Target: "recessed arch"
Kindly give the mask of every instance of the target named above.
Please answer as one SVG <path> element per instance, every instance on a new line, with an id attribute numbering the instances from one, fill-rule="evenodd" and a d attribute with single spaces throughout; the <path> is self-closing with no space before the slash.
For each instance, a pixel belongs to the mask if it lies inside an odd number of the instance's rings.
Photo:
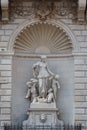
<path id="1" fill-rule="evenodd" d="M 73 50 L 75 52 L 79 51 L 79 48 L 78 43 L 76 39 L 74 34 L 72 32 L 68 26 L 65 25 L 67 24 L 65 24 L 59 20 L 58 21 L 54 20 L 46 20 L 45 22 L 41 22 L 40 20 L 33 19 L 35 20 L 28 21 L 30 20 L 27 20 L 24 22 L 15 30 L 10 39 L 8 47 L 8 51 L 13 52 L 14 52 L 14 46 L 16 42 L 16 38 L 17 40 L 19 36 L 20 38 L 20 36 L 23 32 L 23 31 L 32 26 L 36 26 L 35 25 L 37 26 L 39 24 L 45 24 L 43 25 L 47 24 L 53 26 L 51 27 L 56 26 L 54 27 L 61 29 L 59 30 L 63 30 L 61 31 L 65 33 L 65 36 L 66 34 L 68 38 L 72 44 Z M 49 48 L 47 48 L 47 49 L 49 53 Z M 37 47 L 36 51 L 36 53 L 38 49 Z"/>
<path id="2" fill-rule="evenodd" d="M 73 95 L 73 77 L 74 65 L 72 53 L 70 57 L 65 56 L 65 53 L 62 57 L 60 56 L 55 54 L 53 58 L 53 55 L 52 55 L 48 56 L 51 57 L 52 56 L 52 58 L 49 58 L 49 64 L 52 69 L 52 71 L 60 75 L 61 90 L 60 93 L 58 100 L 59 105 L 58 106 L 61 111 L 60 110 L 61 115 L 61 119 L 62 119 L 67 122 L 66 123 L 70 121 L 70 123 L 74 121 L 74 116 Z M 35 55 L 34 55 L 35 59 L 30 57 L 32 57 L 34 56 L 29 55 L 29 57 L 24 55 L 21 52 L 21 55 L 15 56 L 13 58 L 13 83 L 12 81 L 13 86 L 12 89 L 13 93 L 12 98 L 13 96 L 12 112 L 13 110 L 12 117 L 13 122 L 16 121 L 22 121 L 27 117 L 25 117 L 26 115 L 25 106 L 27 106 L 27 103 L 26 103 L 23 95 L 26 90 L 26 85 L 25 81 L 28 81 L 31 76 L 31 71 L 32 65 L 38 57 L 35 57 Z M 36 27 L 36 26 L 44 24 L 44 26 L 45 27 L 46 27 L 45 25 L 49 25 L 53 29 L 59 29 L 66 38 L 72 43 L 69 44 L 73 46 L 72 47 L 74 51 L 78 51 L 79 49 L 78 44 L 74 35 L 72 32 L 63 22 L 54 20 L 48 20 L 44 22 L 42 22 L 38 20 L 34 20 L 30 22 L 31 21 L 27 20 L 21 25 L 17 28 L 11 37 L 9 44 L 8 50 L 13 52 L 14 50 L 14 46 L 17 42 L 17 38 L 18 40 L 26 30 L 31 28 L 32 31 L 32 27 Z M 39 52 L 44 49 L 48 55 L 50 53 L 50 49 L 45 46 L 41 46 L 37 48 L 36 47 L 36 52 Z M 17 105 L 16 99 L 18 99 L 19 95 L 21 98 L 20 102 L 18 107 Z M 65 100 L 66 98 L 68 103 L 70 100 L 70 104 L 68 107 Z M 72 95 L 67 95 L 67 92 Z M 56 58 L 56 56 L 58 56 L 61 58 Z M 20 110 L 20 106 L 22 106 L 21 108 L 21 112 Z M 65 98 L 62 98 L 62 94 L 63 96 Z M 14 106 L 17 106 L 16 108 L 16 110 Z M 19 91 L 16 90 L 18 89 Z M 66 118 L 69 117 L 68 119 Z M 69 79 L 70 77 L 70 81 Z M 20 90 L 20 94 L 19 92 Z M 62 107 L 61 105 L 62 103 Z M 16 116 L 15 114 L 16 112 Z"/>

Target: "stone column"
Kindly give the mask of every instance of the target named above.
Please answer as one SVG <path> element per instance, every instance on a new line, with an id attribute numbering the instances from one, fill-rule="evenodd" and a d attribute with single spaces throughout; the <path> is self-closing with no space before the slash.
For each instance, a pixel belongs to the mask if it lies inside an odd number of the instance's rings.
<path id="1" fill-rule="evenodd" d="M 1 4 L 2 14 L 2 20 L 4 21 L 8 21 L 9 17 L 8 10 L 9 3 L 8 0 L 1 0 Z"/>
<path id="2" fill-rule="evenodd" d="M 85 20 L 85 16 L 86 4 L 86 0 L 79 0 L 78 3 L 78 20 L 80 21 L 84 21 Z"/>

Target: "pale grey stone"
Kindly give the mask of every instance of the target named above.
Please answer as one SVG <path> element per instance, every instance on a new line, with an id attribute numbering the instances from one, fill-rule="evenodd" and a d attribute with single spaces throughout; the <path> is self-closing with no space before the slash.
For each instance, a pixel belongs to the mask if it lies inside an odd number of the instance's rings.
<path id="1" fill-rule="evenodd" d="M 78 90 L 81 89 L 85 89 L 85 83 L 81 84 L 80 83 L 76 84 L 75 82 L 75 92 L 78 88 Z"/>
<path id="2" fill-rule="evenodd" d="M 5 24 L 7 25 L 3 25 L 2 28 L 3 29 L 8 29 L 6 30 L 12 29 L 16 29 L 18 25 L 16 24 Z"/>
<path id="3" fill-rule="evenodd" d="M 79 78 L 76 77 L 75 82 L 78 83 L 87 83 L 87 78 L 86 77 L 82 78 L 81 77 Z"/>
<path id="4" fill-rule="evenodd" d="M 85 72 L 81 71 L 77 72 L 75 72 L 75 77 L 85 77 Z"/>
<path id="5" fill-rule="evenodd" d="M 31 81 L 27 82 L 28 90 L 27 94 L 25 98 L 31 98 L 31 102 L 36 103 L 34 102 L 47 103 L 56 102 L 56 100 L 58 88 L 60 88 L 60 85 L 58 79 L 59 81 L 59 75 L 56 74 L 56 75 L 52 72 L 51 71 L 48 66 L 47 63 L 46 58 L 48 58 L 44 55 L 43 54 L 40 58 L 42 59 L 38 62 L 34 64 L 33 65 L 33 78 L 29 80 Z M 38 83 L 38 88 L 37 86 Z"/>
<path id="6" fill-rule="evenodd" d="M 81 70 L 82 71 L 86 71 L 87 69 L 87 65 L 77 65 L 76 67 L 75 65 L 75 70 L 79 70 L 77 71 Z"/>
<path id="7" fill-rule="evenodd" d="M 1 108 L 1 114 L 10 114 L 11 113 L 11 109 L 9 108 Z"/>
<path id="8" fill-rule="evenodd" d="M 0 30 L 0 35 L 4 35 L 4 33 L 5 35 L 4 30 Z"/>
<path id="9" fill-rule="evenodd" d="M 1 121 L 4 120 L 10 120 L 11 119 L 11 115 L 7 114 L 9 115 L 4 114 L 6 115 L 0 115 L 0 119 Z"/>
<path id="10" fill-rule="evenodd" d="M 8 70 L 12 70 L 12 66 L 10 65 L 0 65 L 0 70 L 5 70 L 3 71 Z"/>
<path id="11" fill-rule="evenodd" d="M 5 42 L 9 40 L 10 37 L 8 36 L 1 36 L 1 41 L 5 41 Z"/>
<path id="12" fill-rule="evenodd" d="M 83 96 L 75 96 L 75 100 L 76 102 L 78 101 L 82 102 L 80 101 L 85 101 L 85 96 L 81 95 Z"/>
<path id="13" fill-rule="evenodd" d="M 85 41 L 85 36 L 77 36 L 78 41 L 83 42 Z"/>
<path id="14" fill-rule="evenodd" d="M 85 114 L 85 109 L 78 108 L 80 109 L 75 109 L 75 113 L 78 114 Z"/>
<path id="15" fill-rule="evenodd" d="M 78 36 L 82 34 L 82 31 L 78 30 L 80 31 L 77 30 L 73 32 L 76 33 L 74 34 Z"/>
<path id="16" fill-rule="evenodd" d="M 85 30 L 85 25 L 74 25 L 72 24 L 68 26 L 71 28 L 71 29 L 79 31 L 79 30 L 83 31 L 81 30 Z"/>
<path id="17" fill-rule="evenodd" d="M 86 96 L 87 94 L 87 90 L 83 89 L 85 90 L 77 90 L 75 91 L 75 95 L 77 95 Z"/>
<path id="18" fill-rule="evenodd" d="M 82 59 L 75 59 L 74 62 L 75 65 L 81 65 L 79 64 L 83 65 L 85 64 L 85 63 L 84 59 L 80 58 Z"/>
<path id="19" fill-rule="evenodd" d="M 2 128 L 5 124 L 11 125 L 11 121 L 10 120 L 6 121 L 3 121 L 2 119 L 1 124 Z M 0 130 L 1 130 L 1 129 L 0 128 Z"/>
<path id="20" fill-rule="evenodd" d="M 4 89 L 11 89 L 12 85 L 13 84 L 7 83 L 9 84 L 1 84 L 1 88 Z"/>
<path id="21" fill-rule="evenodd" d="M 0 107 L 3 108 L 10 108 L 11 106 L 11 102 L 0 102 Z"/>
<path id="22" fill-rule="evenodd" d="M 11 101 L 11 96 L 1 96 L 1 101 Z"/>
<path id="23" fill-rule="evenodd" d="M 87 30 L 83 30 L 82 33 L 82 35 L 86 35 L 87 37 Z"/>
<path id="24" fill-rule="evenodd" d="M 5 30 L 5 35 L 11 35 L 13 31 L 14 30 Z"/>
<path id="25" fill-rule="evenodd" d="M 87 106 L 87 102 L 75 102 L 75 107 L 82 108 L 86 108 Z"/>
<path id="26" fill-rule="evenodd" d="M 1 64 L 5 64 L 8 65 L 12 64 L 12 60 L 10 59 L 2 59 L 1 62 Z"/>
<path id="27" fill-rule="evenodd" d="M 55 125 L 53 126 L 60 124 L 58 125 L 63 125 L 63 122 L 60 120 L 58 120 L 57 115 L 58 110 L 55 105 L 55 103 L 49 103 L 51 104 L 43 103 L 31 103 L 29 111 L 29 116 L 27 120 L 23 121 L 23 126 L 30 125 L 36 125 L 34 124 L 39 125 L 44 125 L 42 124 L 47 125 Z"/>
<path id="28" fill-rule="evenodd" d="M 4 95 L 2 96 L 7 95 L 11 95 L 11 90 L 6 89 L 8 90 L 1 89 L 3 90 L 0 90 L 0 95 Z"/>
<path id="29" fill-rule="evenodd" d="M 4 42 L 0 41 L 0 47 L 7 47 L 8 43 L 8 40 L 7 42 L 3 41 Z"/>
<path id="30" fill-rule="evenodd" d="M 79 115 L 81 114 L 75 116 L 75 118 L 76 120 L 81 121 L 79 120 L 86 121 L 87 119 L 87 115 L 85 114 L 81 115 L 83 114 Z"/>
<path id="31" fill-rule="evenodd" d="M 1 71 L 1 76 L 7 76 L 11 77 L 12 76 L 12 72 L 10 71 Z"/>

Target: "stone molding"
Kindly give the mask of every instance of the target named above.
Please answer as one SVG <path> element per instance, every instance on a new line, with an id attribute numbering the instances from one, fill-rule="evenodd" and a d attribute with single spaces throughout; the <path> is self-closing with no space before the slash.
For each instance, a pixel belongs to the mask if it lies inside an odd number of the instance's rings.
<path id="1" fill-rule="evenodd" d="M 73 52 L 79 52 L 80 47 L 78 46 L 78 42 L 74 34 L 68 26 L 61 21 L 59 20 L 50 19 L 52 20 L 47 20 L 43 23 L 48 23 L 49 24 L 57 26 L 55 27 L 60 27 L 62 30 L 63 28 L 63 30 L 67 35 L 70 39 L 72 43 L 73 48 Z M 8 46 L 8 51 L 9 51 L 13 53 L 14 51 L 13 47 L 14 48 L 15 41 L 18 36 L 19 34 L 20 36 L 21 31 L 24 31 L 22 30 L 28 26 L 29 26 L 43 22 L 37 19 L 33 19 L 31 20 L 25 20 L 14 32 L 11 36 Z"/>
<path id="2" fill-rule="evenodd" d="M 8 10 L 9 2 L 8 0 L 1 0 L 1 4 L 2 14 L 2 21 L 8 21 L 9 19 L 9 14 Z"/>

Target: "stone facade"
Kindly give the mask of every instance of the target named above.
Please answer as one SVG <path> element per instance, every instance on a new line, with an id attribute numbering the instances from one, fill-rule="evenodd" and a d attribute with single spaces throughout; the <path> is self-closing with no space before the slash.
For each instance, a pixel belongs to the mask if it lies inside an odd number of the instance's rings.
<path id="1" fill-rule="evenodd" d="M 58 25 L 61 28 L 68 32 L 68 36 L 71 36 L 74 48 L 72 54 L 73 60 L 74 58 L 74 72 L 73 70 L 74 76 L 73 86 L 74 92 L 74 103 L 73 101 L 74 107 L 74 118 L 77 123 L 82 123 L 83 127 L 83 130 L 86 130 L 87 128 L 87 24 L 85 21 L 81 21 L 81 22 L 75 20 L 73 21 L 72 17 L 66 17 L 65 15 L 63 16 L 56 18 L 58 19 L 52 18 L 51 17 L 49 21 L 54 20 L 56 21 L 52 24 Z M 11 123 L 12 117 L 12 105 L 13 81 L 13 57 L 14 57 L 16 53 L 14 51 L 13 47 L 16 37 L 17 37 L 16 34 L 18 35 L 23 29 L 24 28 L 33 23 L 37 21 L 38 18 L 36 18 L 30 15 L 31 17 L 18 16 L 13 18 L 11 17 L 12 20 L 8 21 L 8 23 L 1 22 L 0 27 L 0 126 L 3 126 L 4 123 Z M 65 56 L 62 54 L 60 55 L 54 55 L 54 58 L 60 58 Z M 37 58 L 39 56 L 28 55 L 27 57 L 33 58 Z M 44 13 L 44 18 L 47 17 L 48 15 L 46 16 Z M 49 58 L 53 58 L 50 54 Z M 47 20 L 44 19 L 46 23 Z"/>

